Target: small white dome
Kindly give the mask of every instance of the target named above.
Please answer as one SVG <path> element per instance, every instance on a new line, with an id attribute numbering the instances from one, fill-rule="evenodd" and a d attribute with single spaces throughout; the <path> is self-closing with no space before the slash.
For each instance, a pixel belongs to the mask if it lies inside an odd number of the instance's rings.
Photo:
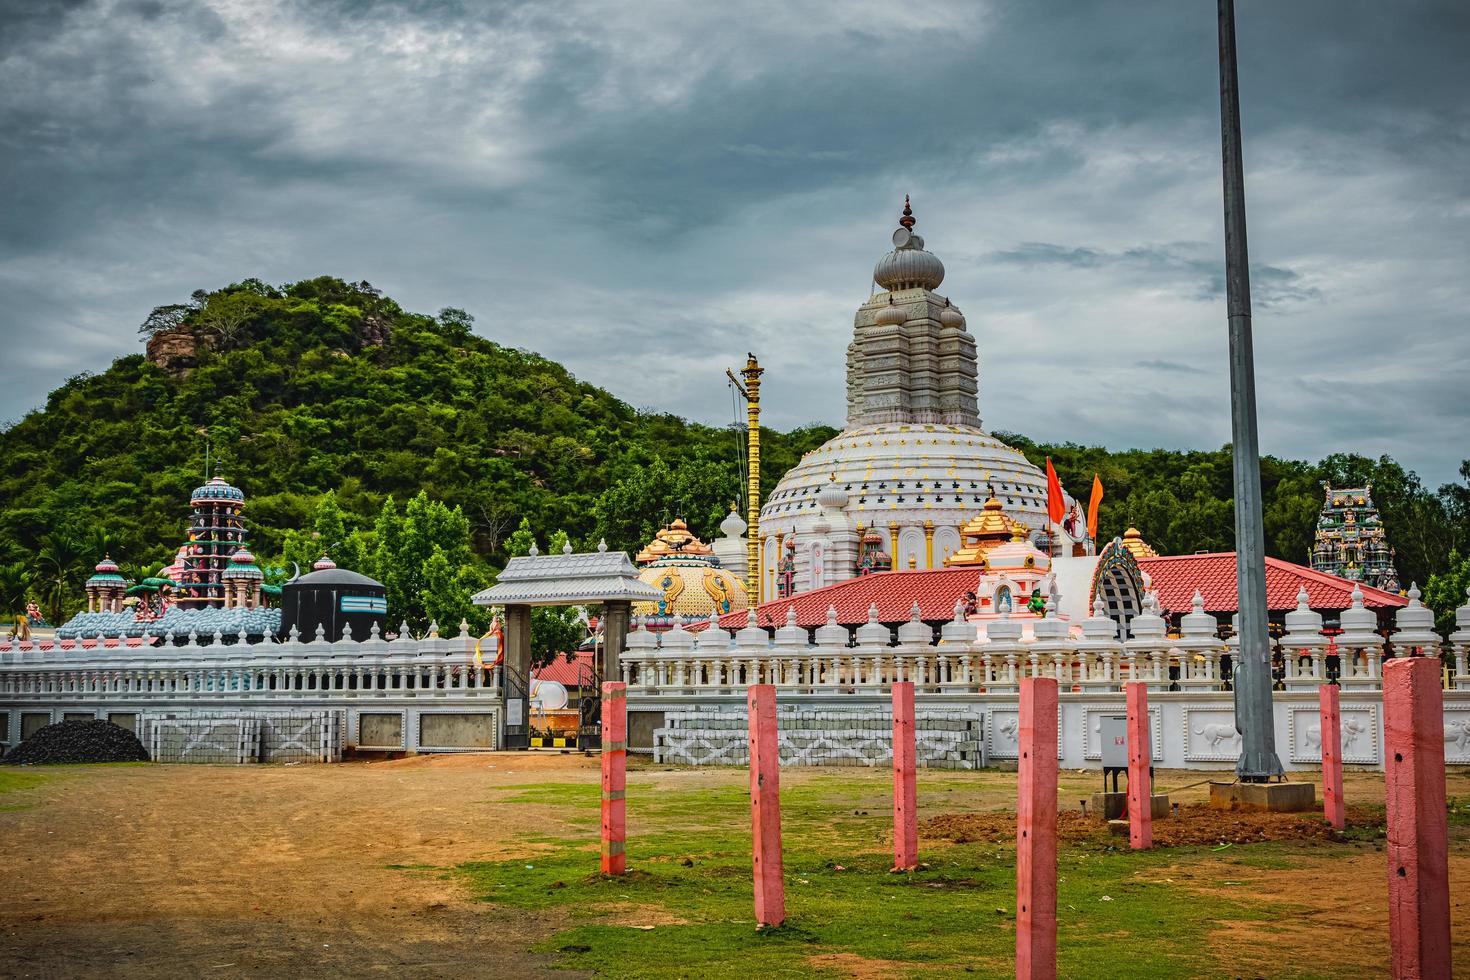
<path id="1" fill-rule="evenodd" d="M 848 499 L 848 494 L 836 482 L 834 473 L 826 486 L 822 487 L 818 495 L 818 503 L 823 508 L 837 510 L 845 509 Z"/>
<path id="2" fill-rule="evenodd" d="M 940 312 L 938 319 L 943 327 L 959 330 L 966 326 L 966 320 L 962 313 L 956 308 L 952 306 L 948 306 Z"/>
<path id="3" fill-rule="evenodd" d="M 747 521 L 743 520 L 733 506 L 730 512 L 721 523 L 719 527 L 723 535 L 730 538 L 738 537 L 744 534 L 748 527 Z"/>
<path id="4" fill-rule="evenodd" d="M 880 309 L 875 318 L 875 324 L 880 325 L 902 325 L 907 319 L 907 315 L 902 307 L 893 304 L 890 299 L 890 304 Z"/>

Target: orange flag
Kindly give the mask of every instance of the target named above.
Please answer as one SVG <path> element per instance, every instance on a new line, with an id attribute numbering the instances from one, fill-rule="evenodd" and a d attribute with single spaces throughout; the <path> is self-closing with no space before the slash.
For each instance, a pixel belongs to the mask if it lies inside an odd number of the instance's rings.
<path id="1" fill-rule="evenodd" d="M 1047 488 L 1047 504 L 1049 520 L 1053 523 L 1060 523 L 1066 513 L 1065 498 L 1062 488 L 1049 456 L 1046 460 Z"/>
<path id="2" fill-rule="evenodd" d="M 1088 535 L 1095 541 L 1097 537 L 1097 527 L 1099 510 L 1104 491 L 1099 477 L 1095 472 L 1087 519 L 1087 525 Z"/>

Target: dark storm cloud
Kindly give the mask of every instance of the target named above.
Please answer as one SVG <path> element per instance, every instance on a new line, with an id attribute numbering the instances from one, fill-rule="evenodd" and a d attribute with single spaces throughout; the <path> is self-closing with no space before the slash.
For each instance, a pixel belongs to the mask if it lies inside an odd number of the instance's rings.
<path id="1" fill-rule="evenodd" d="M 1217 82 L 1213 8 L 1174 2 L 885 4 L 836 0 L 812 4 L 311 2 L 306 0 L 0 5 L 0 332 L 10 353 L 0 418 L 19 416 L 66 376 L 136 349 L 135 326 L 151 306 L 251 275 L 279 282 L 325 273 L 373 281 L 412 308 L 467 307 L 488 337 L 536 348 L 635 403 L 726 422 L 723 368 L 754 348 L 768 365 L 768 416 L 777 425 L 842 419 L 842 352 L 904 192 L 913 193 L 923 235 L 948 268 L 943 291 L 965 310 L 982 352 L 982 412 L 993 427 L 1111 446 L 1217 446 L 1228 438 L 1221 269 Z M 1273 453 L 1312 457 L 1339 450 L 1394 453 L 1437 482 L 1466 454 L 1470 208 L 1468 6 L 1457 3 L 1246 2 L 1238 8 L 1263 445 Z"/>

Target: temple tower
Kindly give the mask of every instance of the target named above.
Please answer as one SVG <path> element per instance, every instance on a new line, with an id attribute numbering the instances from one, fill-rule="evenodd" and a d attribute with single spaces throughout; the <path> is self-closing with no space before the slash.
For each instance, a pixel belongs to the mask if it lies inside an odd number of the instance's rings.
<path id="1" fill-rule="evenodd" d="M 184 557 L 184 567 L 180 576 L 176 604 L 183 609 L 227 605 L 223 574 L 233 555 L 244 546 L 245 528 L 242 516 L 244 496 L 242 491 L 216 475 L 191 494 L 192 511 Z"/>
<path id="2" fill-rule="evenodd" d="M 1314 569 L 1391 592 L 1399 592 L 1400 585 L 1394 565 L 1395 551 L 1389 544 L 1381 518 L 1371 496 L 1371 484 L 1358 488 L 1335 489 L 1327 484 L 1323 508 L 1319 516 L 1310 564 Z"/>

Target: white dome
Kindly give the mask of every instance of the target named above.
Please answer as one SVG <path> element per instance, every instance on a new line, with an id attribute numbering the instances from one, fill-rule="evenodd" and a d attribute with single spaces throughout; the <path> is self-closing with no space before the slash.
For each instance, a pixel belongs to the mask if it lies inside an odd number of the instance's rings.
<path id="1" fill-rule="evenodd" d="M 889 290 L 915 288 L 936 289 L 943 283 L 945 273 L 944 266 L 937 256 L 924 250 L 920 247 L 902 247 L 889 252 L 879 260 L 874 269 L 874 280 L 881 288 Z M 923 241 L 915 236 L 916 241 Z"/>
<path id="2" fill-rule="evenodd" d="M 939 321 L 943 326 L 953 329 L 963 329 L 966 325 L 966 321 L 962 313 L 956 308 L 952 306 L 947 306 L 939 315 Z"/>
<path id="3" fill-rule="evenodd" d="M 977 512 L 987 498 L 989 483 L 1008 515 L 1037 529 L 1046 524 L 1046 486 L 1044 474 L 1020 453 L 978 428 L 959 425 L 883 423 L 848 429 L 808 454 L 782 478 L 761 511 L 761 533 L 792 532 L 798 518 L 816 514 L 826 487 L 835 487 L 846 495 L 845 511 L 850 521 L 870 527 L 896 521 L 904 526 L 932 520 L 937 525 L 958 526 Z"/>

